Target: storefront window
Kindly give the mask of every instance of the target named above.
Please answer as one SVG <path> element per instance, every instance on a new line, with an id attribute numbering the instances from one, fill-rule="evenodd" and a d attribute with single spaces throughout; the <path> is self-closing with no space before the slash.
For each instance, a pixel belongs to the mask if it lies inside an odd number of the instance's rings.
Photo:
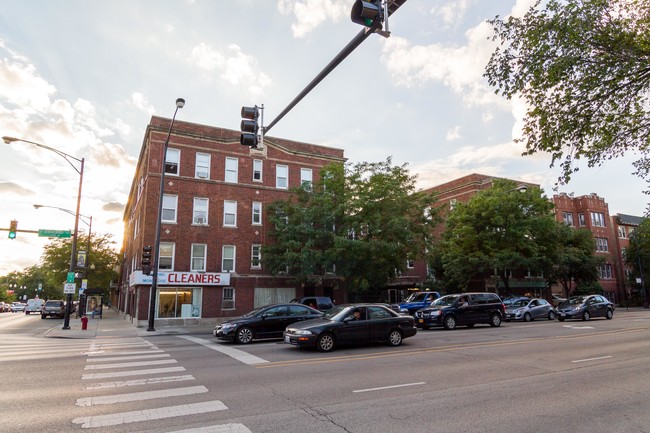
<path id="1" fill-rule="evenodd" d="M 157 310 L 157 317 L 162 318 L 201 317 L 201 298 L 202 288 L 164 288 L 159 291 Z"/>

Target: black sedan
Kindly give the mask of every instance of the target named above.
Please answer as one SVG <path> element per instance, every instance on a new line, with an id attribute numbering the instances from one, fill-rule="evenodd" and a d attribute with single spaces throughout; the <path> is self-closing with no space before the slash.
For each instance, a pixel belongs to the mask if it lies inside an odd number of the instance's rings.
<path id="1" fill-rule="evenodd" d="M 314 347 L 320 351 L 327 352 L 332 350 L 338 345 L 349 345 L 366 344 L 376 342 L 385 342 L 391 346 L 399 346 L 404 338 L 414 336 L 417 331 L 413 317 L 399 314 L 384 305 L 378 304 L 351 304 L 337 306 L 326 312 L 322 318 L 305 321 L 288 326 L 284 332 L 285 342 L 292 344 L 300 348 L 307 347 Z"/>
<path id="2" fill-rule="evenodd" d="M 589 295 L 587 296 L 574 296 L 569 298 L 559 305 L 556 310 L 558 320 L 563 321 L 566 319 L 581 319 L 586 321 L 593 317 L 604 317 L 607 319 L 612 319 L 615 306 L 603 296 L 599 295 Z"/>
<path id="3" fill-rule="evenodd" d="M 213 331 L 213 335 L 218 338 L 223 340 L 232 341 L 242 344 L 247 344 L 256 339 L 282 338 L 283 332 L 287 326 L 297 322 L 320 317 L 323 313 L 317 310 L 304 305 L 292 303 L 290 304 L 277 304 L 264 306 L 256 309 L 242 316 L 230 319 L 221 324 L 217 325 Z"/>

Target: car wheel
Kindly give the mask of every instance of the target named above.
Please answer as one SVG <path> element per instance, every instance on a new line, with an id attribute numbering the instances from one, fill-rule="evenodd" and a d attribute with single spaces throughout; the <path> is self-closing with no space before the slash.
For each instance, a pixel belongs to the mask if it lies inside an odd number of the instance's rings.
<path id="1" fill-rule="evenodd" d="M 490 319 L 490 326 L 494 327 L 498 327 L 501 325 L 502 319 L 500 315 L 498 314 L 493 314 Z"/>
<path id="2" fill-rule="evenodd" d="M 445 317 L 444 322 L 444 328 L 448 330 L 452 330 L 456 328 L 456 321 L 455 317 L 450 315 L 450 316 Z"/>
<path id="3" fill-rule="evenodd" d="M 555 320 L 556 318 L 555 312 L 553 311 L 549 311 L 548 316 L 548 320 Z"/>
<path id="4" fill-rule="evenodd" d="M 388 344 L 393 347 L 401 345 L 403 339 L 402 334 L 399 330 L 391 330 L 388 336 Z"/>
<path id="5" fill-rule="evenodd" d="M 236 332 L 236 341 L 240 344 L 248 344 L 252 342 L 253 338 L 253 332 L 251 328 L 246 326 L 241 328 Z"/>
<path id="6" fill-rule="evenodd" d="M 584 321 L 589 321 L 590 319 L 590 313 L 587 311 L 586 310 L 583 314 L 582 319 Z"/>
<path id="7" fill-rule="evenodd" d="M 530 322 L 532 318 L 530 314 L 531 313 L 525 313 L 524 317 L 523 318 L 525 322 Z"/>
<path id="8" fill-rule="evenodd" d="M 609 320 L 611 320 L 613 317 L 613 311 L 611 309 L 607 309 L 606 315 L 606 319 Z"/>
<path id="9" fill-rule="evenodd" d="M 323 352 L 329 352 L 333 350 L 335 346 L 335 339 L 333 335 L 329 333 L 324 333 L 318 337 L 316 346 L 318 351 Z"/>

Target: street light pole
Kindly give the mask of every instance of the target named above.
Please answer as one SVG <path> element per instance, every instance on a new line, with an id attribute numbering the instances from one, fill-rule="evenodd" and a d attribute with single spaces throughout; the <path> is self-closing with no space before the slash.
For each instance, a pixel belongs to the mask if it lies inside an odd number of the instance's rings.
<path id="1" fill-rule="evenodd" d="M 75 271 L 75 260 L 79 218 L 80 207 L 85 159 L 83 158 L 79 159 L 57 149 L 35 142 L 13 137 L 3 136 L 2 139 L 7 144 L 17 141 L 25 142 L 56 153 L 67 161 L 79 175 L 79 181 L 75 219 L 74 233 L 72 238 L 71 255 L 69 267 L 69 273 Z M 62 329 L 66 330 L 70 329 L 70 312 L 72 299 L 72 295 L 68 293 L 66 296 L 66 306 L 64 314 L 64 323 Z M 80 163 L 80 169 L 71 161 L 71 159 Z"/>
<path id="2" fill-rule="evenodd" d="M 160 253 L 160 238 L 164 188 L 165 172 L 166 154 L 175 118 L 179 109 L 184 107 L 186 101 L 182 98 L 176 99 L 176 108 L 170 124 L 169 130 L 163 147 L 159 193 L 158 211 L 156 223 L 155 238 L 155 244 L 153 252 L 154 262 L 152 270 L 152 283 L 150 288 L 149 299 L 148 326 L 147 331 L 155 331 L 154 325 L 155 305 L 155 301 L 157 290 L 158 276 Z"/>

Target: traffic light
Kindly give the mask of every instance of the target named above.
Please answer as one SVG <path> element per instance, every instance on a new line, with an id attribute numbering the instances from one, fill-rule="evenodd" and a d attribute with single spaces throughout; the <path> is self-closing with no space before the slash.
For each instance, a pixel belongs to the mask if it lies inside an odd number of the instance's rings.
<path id="1" fill-rule="evenodd" d="M 371 28 L 377 28 L 381 27 L 384 20 L 384 13 L 381 0 L 372 0 L 370 1 L 356 0 L 351 11 L 351 18 L 352 22 Z"/>
<path id="2" fill-rule="evenodd" d="M 148 275 L 152 274 L 151 273 L 151 267 L 152 247 L 150 246 L 145 246 L 144 248 L 143 246 L 142 258 L 141 262 L 143 274 Z"/>
<path id="3" fill-rule="evenodd" d="M 8 236 L 9 239 L 15 239 L 17 234 L 17 220 L 11 220 L 10 222 L 10 226 Z"/>
<path id="4" fill-rule="evenodd" d="M 251 107 L 244 107 L 241 108 L 241 116 L 243 119 L 241 122 L 241 129 L 242 133 L 240 137 L 240 144 L 254 148 L 256 148 L 258 144 L 259 116 L 259 109 L 257 106 Z"/>

